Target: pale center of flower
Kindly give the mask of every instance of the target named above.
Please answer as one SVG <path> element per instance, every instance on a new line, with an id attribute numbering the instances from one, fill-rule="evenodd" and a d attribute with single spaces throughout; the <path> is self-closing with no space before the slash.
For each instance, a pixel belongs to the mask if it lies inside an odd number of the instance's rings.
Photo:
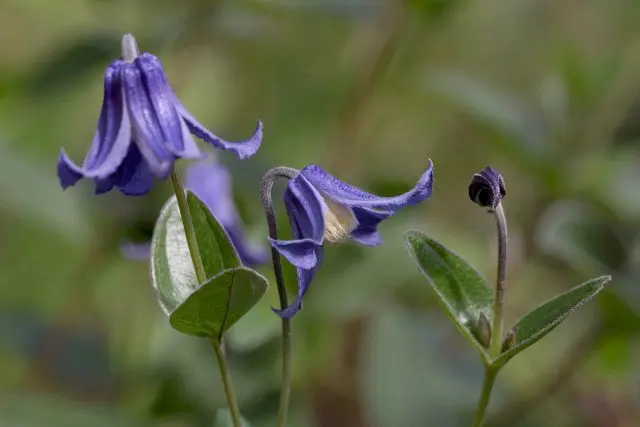
<path id="1" fill-rule="evenodd" d="M 334 202 L 327 199 L 325 199 L 328 209 L 325 218 L 325 226 L 324 239 L 332 243 L 337 243 L 346 239 L 353 230 L 359 225 L 352 209 L 346 206 Z"/>
<path id="2" fill-rule="evenodd" d="M 131 63 L 138 57 L 140 53 L 135 37 L 132 34 L 128 33 L 122 37 L 121 45 L 122 49 L 122 59 L 127 62 Z"/>

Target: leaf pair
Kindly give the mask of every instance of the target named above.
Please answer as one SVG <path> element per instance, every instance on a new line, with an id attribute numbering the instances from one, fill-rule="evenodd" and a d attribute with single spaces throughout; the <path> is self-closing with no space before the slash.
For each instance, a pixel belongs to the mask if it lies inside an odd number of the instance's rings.
<path id="1" fill-rule="evenodd" d="M 191 192 L 187 191 L 187 200 L 200 254 L 202 259 L 207 279 L 202 285 L 197 282 L 176 197 L 171 197 L 165 204 L 155 225 L 152 242 L 151 277 L 160 305 L 167 315 L 173 328 L 186 334 L 217 339 L 255 305 L 266 292 L 269 283 L 264 277 L 255 271 L 243 266 L 234 247 L 224 229 L 201 200 Z"/>
<path id="2" fill-rule="evenodd" d="M 503 366 L 507 361 L 539 340 L 550 332 L 572 313 L 602 290 L 611 277 L 604 276 L 590 280 L 541 305 L 520 319 L 512 330 L 516 334 L 503 349 L 499 357 L 492 360 L 486 349 L 487 344 L 482 337 L 482 324 L 493 318 L 493 293 L 487 280 L 463 259 L 431 238 L 417 231 L 410 231 L 406 234 L 405 239 L 411 255 L 421 271 L 431 284 L 446 312 L 469 341 L 477 348 L 486 364 L 498 367 Z"/>

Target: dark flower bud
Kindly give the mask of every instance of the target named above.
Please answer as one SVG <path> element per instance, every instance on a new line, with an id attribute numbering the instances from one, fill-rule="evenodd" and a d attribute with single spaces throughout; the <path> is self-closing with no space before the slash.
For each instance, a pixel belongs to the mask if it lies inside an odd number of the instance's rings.
<path id="1" fill-rule="evenodd" d="M 475 203 L 481 206 L 495 209 L 496 207 L 506 195 L 505 184 L 503 179 L 499 172 L 490 167 L 485 167 L 481 172 L 474 174 L 468 189 L 470 199 Z"/>

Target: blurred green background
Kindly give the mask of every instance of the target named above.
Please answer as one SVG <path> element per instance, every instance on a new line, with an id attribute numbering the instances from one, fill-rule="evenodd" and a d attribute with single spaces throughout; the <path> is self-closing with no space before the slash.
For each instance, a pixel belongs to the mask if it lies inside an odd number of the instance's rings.
<path id="1" fill-rule="evenodd" d="M 172 332 L 152 293 L 146 262 L 126 260 L 119 251 L 121 241 L 148 239 L 155 217 L 172 189 L 161 182 L 148 197 L 132 199 L 113 193 L 96 198 L 88 181 L 62 192 L 54 170 L 61 146 L 79 162 L 90 145 L 101 104 L 103 69 L 119 55 L 120 35 L 132 31 L 143 49 L 161 57 L 172 85 L 190 111 L 219 135 L 236 141 L 250 135 L 258 118 L 265 122 L 264 143 L 258 155 L 242 163 L 226 153 L 219 156 L 233 171 L 238 204 L 255 240 L 266 239 L 258 194 L 259 177 L 272 166 L 318 163 L 340 178 L 373 192 L 388 196 L 410 189 L 432 158 L 435 164 L 435 195 L 421 206 L 407 210 L 381 225 L 385 245 L 370 249 L 351 244 L 327 247 L 327 259 L 294 323 L 295 380 L 290 427 L 443 427 L 470 426 L 481 384 L 482 363 L 438 306 L 433 293 L 409 259 L 401 238 L 406 228 L 420 228 L 458 252 L 493 280 L 496 248 L 493 219 L 468 200 L 467 185 L 473 173 L 488 164 L 500 170 L 507 181 L 506 211 L 510 221 L 508 324 L 551 296 L 599 274 L 613 274 L 611 287 L 541 342 L 511 362 L 499 378 L 489 412 L 488 426 L 541 426 L 633 427 L 640 425 L 640 155 L 640 3 L 634 0 L 403 0 L 202 0 L 182 1 L 160 0 L 1 0 L 0 17 L 0 427 L 213 426 L 215 409 L 226 405 L 215 360 L 206 342 Z M 230 331 L 227 346 L 242 412 L 254 427 L 274 426 L 279 386 L 279 319 L 269 310 L 278 298 L 273 285 L 268 296 Z M 289 285 L 296 286 L 292 269 L 287 269 Z M 260 270 L 272 278 L 268 264 Z M 287 226 L 280 206 L 282 228 Z"/>

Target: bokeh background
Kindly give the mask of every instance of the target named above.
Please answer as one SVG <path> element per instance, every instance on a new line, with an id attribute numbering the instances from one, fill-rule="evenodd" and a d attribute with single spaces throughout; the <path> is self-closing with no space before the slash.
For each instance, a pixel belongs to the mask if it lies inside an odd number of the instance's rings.
<path id="1" fill-rule="evenodd" d="M 127 198 L 115 193 L 95 198 L 90 182 L 62 192 L 54 171 L 60 147 L 81 161 L 93 136 L 101 103 L 103 69 L 119 55 L 120 36 L 134 32 L 142 49 L 160 56 L 173 87 L 193 114 L 222 137 L 239 140 L 250 135 L 258 118 L 265 122 L 265 140 L 259 154 L 244 163 L 223 152 L 219 157 L 233 172 L 237 201 L 252 238 L 264 242 L 266 230 L 258 195 L 259 178 L 272 166 L 319 163 L 332 173 L 372 192 L 390 195 L 410 189 L 432 158 L 436 166 L 434 196 L 421 206 L 405 210 L 380 227 L 386 244 L 373 249 L 351 244 L 327 247 L 327 259 L 294 323 L 295 380 L 290 427 L 444 427 L 469 426 L 481 385 L 482 363 L 440 309 L 431 289 L 410 261 L 401 238 L 408 228 L 423 230 L 458 252 L 493 280 L 496 248 L 493 219 L 467 199 L 467 185 L 473 173 L 488 164 L 501 170 L 507 182 L 506 210 L 510 221 L 508 324 L 549 297 L 594 276 L 611 273 L 614 279 L 609 288 L 542 341 L 512 361 L 498 379 L 487 426 L 630 427 L 640 425 L 640 102 L 640 3 L 633 0 L 234 0 L 65 0 L 1 0 L 0 17 L 0 427 L 162 427 L 213 426 L 215 409 L 225 405 L 215 360 L 207 343 L 172 331 L 153 294 L 146 262 L 126 259 L 118 248 L 123 241 L 148 239 L 158 211 L 172 190 L 165 182 L 144 198 Z M 227 344 L 242 412 L 254 427 L 274 425 L 279 386 L 279 320 L 269 309 L 278 299 L 273 285 L 267 297 L 230 331 Z M 271 279 L 269 264 L 259 269 Z M 288 268 L 289 285 L 296 283 Z M 280 205 L 281 225 L 287 227 Z"/>

